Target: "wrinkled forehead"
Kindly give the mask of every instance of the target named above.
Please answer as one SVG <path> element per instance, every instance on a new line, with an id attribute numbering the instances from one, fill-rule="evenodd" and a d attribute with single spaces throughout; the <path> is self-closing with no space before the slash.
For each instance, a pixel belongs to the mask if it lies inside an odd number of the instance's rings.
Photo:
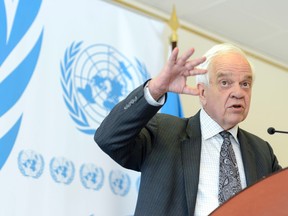
<path id="1" fill-rule="evenodd" d="M 211 77 L 232 76 L 237 76 L 241 75 L 242 76 L 251 77 L 251 79 L 253 79 L 253 75 L 252 68 L 249 62 L 246 57 L 241 54 L 237 53 L 222 53 L 224 54 L 219 54 L 212 59 L 208 67 L 208 70 Z"/>
<path id="2" fill-rule="evenodd" d="M 211 79 L 215 78 L 215 80 L 224 80 L 222 79 L 229 80 L 233 80 L 246 81 L 253 82 L 253 76 L 252 72 L 246 71 L 246 72 L 244 71 L 237 73 L 229 71 L 220 71 L 216 73 L 215 76 L 212 76 Z"/>

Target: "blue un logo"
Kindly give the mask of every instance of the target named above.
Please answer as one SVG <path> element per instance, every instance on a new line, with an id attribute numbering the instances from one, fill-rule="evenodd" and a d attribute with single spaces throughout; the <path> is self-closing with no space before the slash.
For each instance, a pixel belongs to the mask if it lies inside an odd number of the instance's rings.
<path id="1" fill-rule="evenodd" d="M 18 158 L 18 167 L 21 173 L 25 176 L 34 178 L 38 178 L 42 175 L 44 167 L 44 161 L 42 155 L 35 152 L 36 151 L 28 150 L 23 150 L 19 153 Z"/>
<path id="2" fill-rule="evenodd" d="M 61 64 L 61 81 L 63 92 L 64 101 L 69 111 L 70 116 L 77 125 L 77 128 L 81 131 L 87 134 L 94 134 L 96 129 L 105 117 L 117 103 L 125 97 L 130 92 L 150 77 L 145 66 L 139 60 L 135 59 L 135 65 L 125 56 L 121 52 L 109 45 L 103 44 L 94 44 L 82 50 L 80 49 L 82 42 L 74 43 L 66 50 L 64 60 Z"/>
<path id="3" fill-rule="evenodd" d="M 72 161 L 66 160 L 68 159 L 61 157 L 57 157 L 59 158 L 54 157 L 50 162 L 50 173 L 54 181 L 58 183 L 67 184 L 67 185 L 69 184 L 73 181 L 75 173 L 75 167 Z"/>
<path id="4" fill-rule="evenodd" d="M 130 190 L 131 182 L 129 175 L 121 171 L 117 170 L 114 170 L 110 172 L 109 179 L 110 185 L 112 192 L 116 195 L 122 196 L 126 196 Z"/>
<path id="5" fill-rule="evenodd" d="M 93 164 L 83 164 L 80 169 L 80 174 L 81 182 L 84 187 L 88 189 L 96 190 L 97 191 L 101 189 L 103 185 L 104 181 L 104 173 L 103 169 Z"/>

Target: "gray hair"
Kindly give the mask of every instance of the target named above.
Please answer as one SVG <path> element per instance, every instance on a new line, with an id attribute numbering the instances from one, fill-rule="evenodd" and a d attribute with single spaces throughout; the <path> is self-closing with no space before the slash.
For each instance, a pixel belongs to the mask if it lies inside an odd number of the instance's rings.
<path id="1" fill-rule="evenodd" d="M 206 70 L 209 68 L 210 64 L 216 56 L 219 56 L 223 54 L 230 53 L 237 53 L 243 56 L 249 63 L 252 70 L 252 74 L 254 74 L 252 65 L 248 60 L 244 52 L 239 48 L 231 44 L 227 43 L 222 43 L 224 44 L 219 44 L 214 46 L 205 53 L 204 56 L 206 57 L 206 61 L 199 65 L 197 68 Z M 196 84 L 200 83 L 204 83 L 205 85 L 209 85 L 209 71 L 205 74 L 196 75 Z"/>

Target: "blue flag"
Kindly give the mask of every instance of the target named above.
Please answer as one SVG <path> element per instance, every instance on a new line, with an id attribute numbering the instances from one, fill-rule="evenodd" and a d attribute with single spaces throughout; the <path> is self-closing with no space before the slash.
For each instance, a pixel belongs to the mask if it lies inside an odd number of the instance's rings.
<path id="1" fill-rule="evenodd" d="M 161 110 L 161 113 L 164 113 L 180 117 L 184 117 L 183 111 L 182 108 L 180 99 L 178 94 L 170 92 L 168 92 L 167 95 L 168 96 L 167 99 L 166 103 L 164 105 Z"/>

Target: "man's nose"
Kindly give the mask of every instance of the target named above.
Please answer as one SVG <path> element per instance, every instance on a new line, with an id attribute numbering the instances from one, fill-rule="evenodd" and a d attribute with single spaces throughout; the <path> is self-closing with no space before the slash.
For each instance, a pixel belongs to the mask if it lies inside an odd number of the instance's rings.
<path id="1" fill-rule="evenodd" d="M 244 97 L 245 90 L 241 87 L 242 86 L 238 84 L 234 86 L 233 87 L 233 91 L 232 89 L 231 97 L 235 98 L 240 99 Z"/>

